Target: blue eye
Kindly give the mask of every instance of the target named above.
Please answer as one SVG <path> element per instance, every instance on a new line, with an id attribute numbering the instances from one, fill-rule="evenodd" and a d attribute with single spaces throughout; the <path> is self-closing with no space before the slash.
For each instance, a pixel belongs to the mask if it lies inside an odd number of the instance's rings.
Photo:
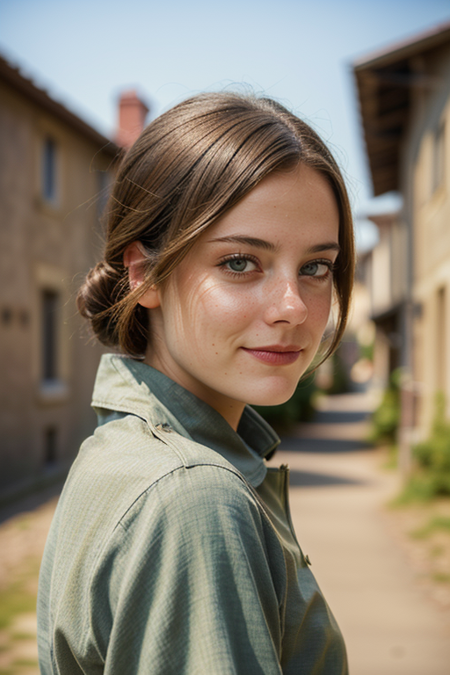
<path id="1" fill-rule="evenodd" d="M 248 260 L 243 258 L 239 258 L 228 261 L 229 268 L 233 271 L 236 272 L 242 272 L 246 270 L 248 264 Z"/>
<path id="2" fill-rule="evenodd" d="M 321 278 L 327 276 L 330 271 L 331 273 L 332 267 L 331 262 L 311 261 L 303 266 L 300 270 L 300 275 L 305 276 L 309 276 Z"/>
<path id="3" fill-rule="evenodd" d="M 255 262 L 251 259 L 247 257 L 236 256 L 230 259 L 224 261 L 220 264 L 225 267 L 226 270 L 232 273 L 238 274 L 242 274 L 248 272 L 254 271 L 257 267 Z"/>

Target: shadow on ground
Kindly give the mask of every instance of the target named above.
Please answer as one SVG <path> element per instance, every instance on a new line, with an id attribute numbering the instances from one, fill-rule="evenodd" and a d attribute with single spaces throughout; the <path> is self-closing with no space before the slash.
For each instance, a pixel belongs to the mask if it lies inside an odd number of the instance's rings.
<path id="1" fill-rule="evenodd" d="M 315 413 L 313 421 L 316 424 L 340 424 L 359 423 L 367 420 L 370 414 L 369 412 L 363 411 L 320 411 L 320 410 Z"/>
<path id="2" fill-rule="evenodd" d="M 59 482 L 42 490 L 38 490 L 26 496 L 16 500 L 12 500 L 11 503 L 4 505 L 0 508 L 0 524 L 15 516 L 32 511 L 41 506 L 53 498 L 59 495 L 63 486 L 63 482 Z"/>
<path id="3" fill-rule="evenodd" d="M 289 482 L 291 487 L 310 487 L 333 486 L 352 485 L 354 486 L 367 484 L 367 481 L 358 480 L 330 474 L 325 474 L 313 472 L 293 470 L 291 469 L 289 473 Z"/>
<path id="4" fill-rule="evenodd" d="M 361 440 L 318 438 L 304 438 L 283 436 L 281 440 L 281 444 L 279 448 L 281 451 L 294 452 L 317 453 L 325 454 L 338 453 L 345 453 L 369 450 L 373 450 L 373 446 L 366 442 Z"/>
<path id="5" fill-rule="evenodd" d="M 370 413 L 366 411 L 332 410 L 323 411 L 319 410 L 315 414 L 311 424 L 306 423 L 300 426 L 299 432 L 294 435 L 282 435 L 281 440 L 280 450 L 290 452 L 300 452 L 324 454 L 341 453 L 346 453 L 369 450 L 373 450 L 373 445 L 363 439 L 364 431 L 358 431 L 357 435 L 351 433 L 347 439 L 347 431 L 342 427 L 354 425 L 358 429 L 368 420 Z M 335 432 L 337 437 L 333 439 L 333 429 L 330 434 L 331 425 L 339 425 Z M 314 429 L 313 433 L 309 436 L 308 427 Z M 323 426 L 323 437 L 320 430 Z M 338 429 L 342 425 L 341 431 Z"/>

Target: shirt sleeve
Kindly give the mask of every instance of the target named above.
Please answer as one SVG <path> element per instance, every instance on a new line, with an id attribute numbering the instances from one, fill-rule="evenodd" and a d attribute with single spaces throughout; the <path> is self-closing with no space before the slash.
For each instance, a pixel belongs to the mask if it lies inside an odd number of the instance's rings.
<path id="1" fill-rule="evenodd" d="M 281 674 L 282 608 L 286 584 L 284 556 L 276 535 L 244 481 L 227 469 L 209 466 L 179 469 L 150 488 L 134 505 L 116 529 L 107 554 L 103 558 L 93 578 L 91 592 L 91 626 L 96 626 L 96 639 L 99 651 L 106 654 L 104 675 L 197 675 L 204 673 L 210 675 L 277 675 Z"/>

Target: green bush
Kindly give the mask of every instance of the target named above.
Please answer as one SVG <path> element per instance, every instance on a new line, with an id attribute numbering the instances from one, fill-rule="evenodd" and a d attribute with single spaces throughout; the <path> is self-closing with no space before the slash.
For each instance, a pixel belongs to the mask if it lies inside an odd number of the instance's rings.
<path id="1" fill-rule="evenodd" d="M 332 372 L 333 376 L 331 386 L 326 391 L 327 394 L 332 395 L 350 392 L 350 383 L 348 370 L 338 348 L 331 358 L 332 360 Z"/>
<path id="2" fill-rule="evenodd" d="M 366 345 L 364 344 L 360 344 L 359 347 L 359 358 L 362 359 L 366 359 L 372 362 L 373 362 L 374 358 L 374 342 L 370 342 L 372 343 Z"/>
<path id="3" fill-rule="evenodd" d="M 450 474 L 441 475 L 425 470 L 417 470 L 410 478 L 401 493 L 393 502 L 394 505 L 404 505 L 413 502 L 426 502 L 430 501 L 436 497 L 446 497 L 450 495 Z"/>
<path id="4" fill-rule="evenodd" d="M 441 495 L 450 497 L 450 421 L 445 418 L 445 396 L 440 392 L 436 397 L 436 411 L 431 433 L 429 438 L 425 441 L 416 445 L 413 450 L 413 456 L 416 462 L 417 470 L 411 480 L 426 484 L 430 497 Z"/>
<path id="5" fill-rule="evenodd" d="M 315 376 L 313 373 L 300 381 L 293 395 L 288 401 L 283 404 L 275 406 L 253 406 L 261 416 L 276 428 L 289 426 L 296 422 L 310 420 L 315 412 L 312 403 L 312 399 L 316 391 Z"/>
<path id="6" fill-rule="evenodd" d="M 380 404 L 373 414 L 371 421 L 370 442 L 381 444 L 391 444 L 395 443 L 400 419 L 400 389 L 401 369 L 397 369 L 391 374 L 389 386 L 384 393 Z"/>
<path id="7" fill-rule="evenodd" d="M 418 475 L 416 474 L 411 476 L 399 495 L 392 500 L 391 504 L 394 506 L 402 506 L 407 505 L 413 502 L 426 502 L 431 500 L 435 494 L 433 482 L 427 474 Z"/>

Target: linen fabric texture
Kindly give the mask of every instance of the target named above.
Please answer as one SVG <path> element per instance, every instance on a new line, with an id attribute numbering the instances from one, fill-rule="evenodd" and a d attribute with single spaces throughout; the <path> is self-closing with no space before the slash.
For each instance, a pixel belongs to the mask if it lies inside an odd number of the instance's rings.
<path id="1" fill-rule="evenodd" d="M 51 527 L 41 567 L 38 600 L 38 635 L 39 661 L 42 675 L 173 675 L 281 675 L 347 675 L 346 650 L 341 633 L 295 538 L 288 510 L 288 470 L 268 468 L 263 458 L 279 444 L 279 438 L 254 410 L 246 406 L 237 434 L 215 410 L 155 369 L 129 358 L 106 354 L 101 361 L 92 401 L 100 422 L 93 436 L 84 442 L 68 476 Z"/>

